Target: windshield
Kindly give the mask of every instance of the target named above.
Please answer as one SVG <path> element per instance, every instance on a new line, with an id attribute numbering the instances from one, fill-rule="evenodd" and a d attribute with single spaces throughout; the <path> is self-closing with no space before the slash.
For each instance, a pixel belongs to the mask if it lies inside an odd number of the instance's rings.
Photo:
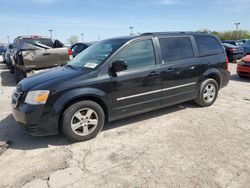
<path id="1" fill-rule="evenodd" d="M 244 46 L 244 42 L 242 41 L 238 41 L 236 42 L 237 46 Z"/>
<path id="2" fill-rule="evenodd" d="M 84 68 L 84 67 L 93 69 L 95 68 L 103 62 L 119 48 L 129 40 L 127 39 L 109 39 L 111 40 L 106 40 L 98 42 L 88 48 L 79 54 L 73 59 L 67 64 L 75 67 Z"/>

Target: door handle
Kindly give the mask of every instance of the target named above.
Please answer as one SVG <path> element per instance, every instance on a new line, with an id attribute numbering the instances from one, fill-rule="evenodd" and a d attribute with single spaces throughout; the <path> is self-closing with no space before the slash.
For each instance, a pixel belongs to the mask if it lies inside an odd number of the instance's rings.
<path id="1" fill-rule="evenodd" d="M 190 66 L 189 69 L 194 70 L 195 68 L 195 66 Z"/>
<path id="2" fill-rule="evenodd" d="M 165 70 L 163 71 L 165 72 L 170 72 L 174 70 L 173 68 L 169 68 Z"/>
<path id="3" fill-rule="evenodd" d="M 151 77 L 155 77 L 160 75 L 160 72 L 152 71 L 154 72 L 150 72 L 148 76 Z"/>

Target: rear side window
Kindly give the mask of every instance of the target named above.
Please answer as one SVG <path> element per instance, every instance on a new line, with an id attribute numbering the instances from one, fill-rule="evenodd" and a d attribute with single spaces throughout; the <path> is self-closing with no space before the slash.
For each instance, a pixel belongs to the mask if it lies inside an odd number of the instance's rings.
<path id="1" fill-rule="evenodd" d="M 171 38 L 161 38 L 159 39 L 161 50 L 162 58 L 164 62 L 168 62 L 181 60 L 190 59 L 194 57 L 193 49 L 192 44 L 190 38 L 186 37 L 175 37 Z"/>
<path id="2" fill-rule="evenodd" d="M 196 41 L 198 49 L 200 56 L 212 55 L 221 54 L 223 53 L 223 50 L 221 45 L 218 40 L 211 36 L 195 36 Z"/>

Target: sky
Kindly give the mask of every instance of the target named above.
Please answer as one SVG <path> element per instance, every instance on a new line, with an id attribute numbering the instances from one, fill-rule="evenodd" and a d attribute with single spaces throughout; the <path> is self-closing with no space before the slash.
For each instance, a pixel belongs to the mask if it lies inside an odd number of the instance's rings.
<path id="1" fill-rule="evenodd" d="M 231 30 L 235 30 L 234 22 L 240 22 L 240 29 L 250 30 L 250 0 L 208 0 L 204 1 L 198 0 L 0 0 L 0 42 L 7 42 L 7 36 L 10 36 L 11 43 L 18 35 L 35 35 L 50 36 L 48 29 L 53 29 L 53 37 L 65 43 L 69 37 L 75 35 L 79 37 L 79 41 L 83 40 L 80 33 L 84 33 L 84 41 L 95 41 L 108 38 L 127 35 L 130 33 L 129 26 L 133 26 L 135 34 L 140 33 L 158 31 L 194 31 L 207 28 L 205 29 L 220 31 Z"/>

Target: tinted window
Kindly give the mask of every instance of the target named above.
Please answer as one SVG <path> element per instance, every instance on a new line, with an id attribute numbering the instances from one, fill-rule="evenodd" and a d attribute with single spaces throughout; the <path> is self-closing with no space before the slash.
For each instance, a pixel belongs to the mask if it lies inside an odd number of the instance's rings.
<path id="1" fill-rule="evenodd" d="M 201 56 L 208 55 L 219 54 L 223 53 L 223 50 L 219 42 L 214 37 L 208 36 L 195 36 L 195 37 L 197 44 L 199 53 Z"/>
<path id="2" fill-rule="evenodd" d="M 193 58 L 194 56 L 192 45 L 190 38 L 184 37 L 175 37 L 173 38 L 167 38 L 159 39 L 160 44 L 161 48 L 162 60 L 163 58 L 164 62 L 168 62 L 181 60 Z"/>
<path id="3" fill-rule="evenodd" d="M 150 66 L 155 64 L 155 57 L 153 45 L 152 40 L 146 40 L 144 41 L 136 42 L 123 51 L 117 56 L 116 60 L 125 60 L 129 69 L 133 69 L 137 68 Z"/>
<path id="4" fill-rule="evenodd" d="M 37 43 L 40 43 L 44 45 L 48 46 L 52 48 L 53 46 L 53 41 L 51 39 L 41 38 L 25 38 L 21 39 L 18 43 L 18 45 L 20 48 L 23 44 L 27 43 L 25 44 L 29 44 L 33 45 Z"/>

